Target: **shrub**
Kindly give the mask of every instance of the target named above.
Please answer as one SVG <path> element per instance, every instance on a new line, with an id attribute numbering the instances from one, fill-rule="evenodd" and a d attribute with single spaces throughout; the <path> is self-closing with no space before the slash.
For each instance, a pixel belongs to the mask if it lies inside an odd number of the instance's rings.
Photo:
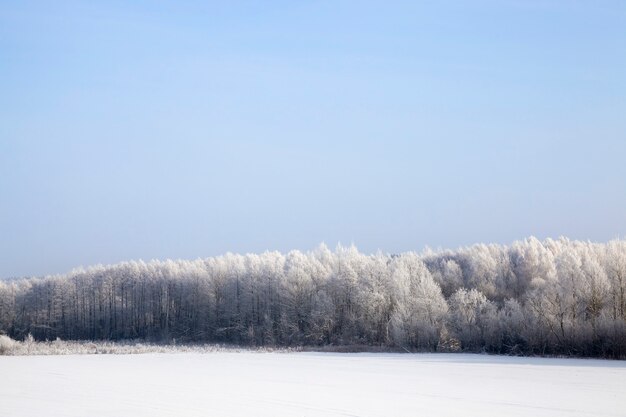
<path id="1" fill-rule="evenodd" d="M 4 335 L 0 335 L 0 355 L 6 355 L 10 354 L 16 345 L 15 341 L 9 337 Z"/>

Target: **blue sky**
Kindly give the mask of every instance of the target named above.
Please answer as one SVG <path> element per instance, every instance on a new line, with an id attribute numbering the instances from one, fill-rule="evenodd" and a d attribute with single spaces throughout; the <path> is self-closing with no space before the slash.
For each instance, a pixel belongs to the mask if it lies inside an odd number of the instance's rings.
<path id="1" fill-rule="evenodd" d="M 204 257 L 223 253 L 312 248 L 323 241 L 330 245 L 355 243 L 362 251 L 396 252 L 488 242 L 506 243 L 529 236 L 605 240 L 626 235 L 626 7 L 620 1 L 493 1 L 366 2 L 362 1 L 256 2 L 72 2 L 5 2 L 0 8 L 0 277 L 60 273 L 75 266 L 135 259 Z"/>

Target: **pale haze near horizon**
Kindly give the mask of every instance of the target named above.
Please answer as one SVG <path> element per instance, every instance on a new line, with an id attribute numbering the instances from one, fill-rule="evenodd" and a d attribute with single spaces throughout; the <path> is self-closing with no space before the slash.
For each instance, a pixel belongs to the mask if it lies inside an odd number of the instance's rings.
<path id="1" fill-rule="evenodd" d="M 206 257 L 223 253 L 314 248 L 319 242 L 353 244 L 363 251 L 401 252 L 431 247 L 456 247 L 477 242 L 507 243 L 530 235 L 604 241 L 626 234 L 626 9 L 621 2 L 544 1 L 390 2 L 383 5 L 369 2 L 273 2 L 216 3 L 34 2 L 3 4 L 0 15 L 0 277 L 61 273 L 76 266 L 136 259 Z"/>

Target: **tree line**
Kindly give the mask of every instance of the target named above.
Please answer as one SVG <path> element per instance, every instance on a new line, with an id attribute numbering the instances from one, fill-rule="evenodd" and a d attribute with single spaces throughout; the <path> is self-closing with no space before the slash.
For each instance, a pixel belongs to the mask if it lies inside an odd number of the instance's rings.
<path id="1" fill-rule="evenodd" d="M 337 247 L 333 252 L 323 245 L 310 252 L 232 254 L 196 260 L 136 261 L 77 269 L 63 275 L 0 281 L 0 332 L 19 340 L 30 334 L 38 340 L 112 340 L 137 339 L 173 342 L 213 342 L 260 346 L 371 346 L 410 351 L 482 351 L 494 353 L 626 357 L 626 240 L 615 240 L 605 243 L 530 238 L 508 246 L 479 244 L 455 250 L 411 252 L 398 255 L 361 253 L 354 247 Z"/>

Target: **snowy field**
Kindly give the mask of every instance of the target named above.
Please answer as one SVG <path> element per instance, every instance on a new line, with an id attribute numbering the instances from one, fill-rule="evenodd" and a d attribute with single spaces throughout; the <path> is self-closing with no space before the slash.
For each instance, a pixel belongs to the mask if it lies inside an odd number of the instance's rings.
<path id="1" fill-rule="evenodd" d="M 0 417 L 38 416 L 115 416 L 178 416 L 272 416 L 389 416 L 626 416 L 626 362 L 596 360 L 516 358 L 458 354 L 360 354 L 235 352 L 231 353 L 0 357 Z"/>

